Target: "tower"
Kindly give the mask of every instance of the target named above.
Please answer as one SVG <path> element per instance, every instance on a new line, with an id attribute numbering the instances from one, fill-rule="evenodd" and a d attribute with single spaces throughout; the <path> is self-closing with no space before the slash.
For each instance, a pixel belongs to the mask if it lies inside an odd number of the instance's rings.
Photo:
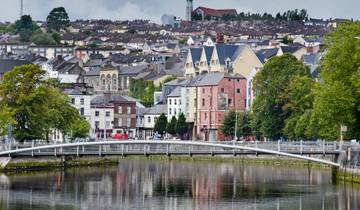
<path id="1" fill-rule="evenodd" d="M 20 20 L 23 15 L 23 0 L 20 0 Z"/>
<path id="2" fill-rule="evenodd" d="M 193 4 L 193 0 L 186 0 L 187 5 L 186 10 L 186 19 L 187 21 L 191 21 L 192 20 Z"/>

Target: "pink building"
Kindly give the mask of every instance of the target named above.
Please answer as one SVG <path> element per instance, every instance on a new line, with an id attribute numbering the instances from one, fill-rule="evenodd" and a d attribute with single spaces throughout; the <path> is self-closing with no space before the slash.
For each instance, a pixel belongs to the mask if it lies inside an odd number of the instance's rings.
<path id="1" fill-rule="evenodd" d="M 196 113 L 197 113 L 195 125 L 196 133 L 198 138 L 208 141 L 211 140 L 225 140 L 225 136 L 221 133 L 220 128 L 226 115 L 230 110 L 245 111 L 246 109 L 246 78 L 240 75 L 232 75 L 225 73 L 215 72 L 213 73 L 209 73 L 205 75 L 201 75 L 195 78 L 195 82 L 191 85 L 196 88 L 197 99 L 196 102 Z"/>

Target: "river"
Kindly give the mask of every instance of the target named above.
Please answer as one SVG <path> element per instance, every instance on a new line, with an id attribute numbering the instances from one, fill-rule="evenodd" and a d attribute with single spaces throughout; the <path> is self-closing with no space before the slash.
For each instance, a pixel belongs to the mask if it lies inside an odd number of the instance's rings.
<path id="1" fill-rule="evenodd" d="M 106 167 L 74 168 L 63 171 L 38 172 L 13 175 L 0 175 L 0 209 L 13 210 L 38 209 L 50 210 L 67 209 L 130 209 L 153 210 L 180 210 L 184 209 L 195 210 L 237 209 L 252 210 L 286 209 L 307 210 L 330 210 L 334 209 L 355 210 L 360 209 L 360 189 L 358 185 L 340 183 L 336 185 L 331 184 L 331 170 L 317 169 L 256 165 L 251 165 L 244 163 L 214 163 L 203 161 L 163 161 L 141 160 L 121 160 L 117 166 Z"/>

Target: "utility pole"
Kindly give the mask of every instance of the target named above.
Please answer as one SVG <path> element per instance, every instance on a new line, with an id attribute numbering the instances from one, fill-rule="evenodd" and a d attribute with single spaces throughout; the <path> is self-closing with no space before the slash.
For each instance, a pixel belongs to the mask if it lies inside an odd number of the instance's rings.
<path id="1" fill-rule="evenodd" d="M 20 20 L 23 15 L 23 0 L 20 0 Z"/>

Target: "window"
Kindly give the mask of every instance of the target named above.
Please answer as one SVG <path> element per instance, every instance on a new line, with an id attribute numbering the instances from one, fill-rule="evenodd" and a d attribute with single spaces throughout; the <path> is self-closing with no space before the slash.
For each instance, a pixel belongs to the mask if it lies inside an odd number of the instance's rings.
<path id="1" fill-rule="evenodd" d="M 172 109 L 174 110 L 174 114 L 176 117 L 177 112 L 176 108 Z"/>
<path id="2" fill-rule="evenodd" d="M 123 113 L 122 108 L 122 106 L 119 106 L 118 109 L 118 114 L 122 114 Z"/>
<path id="3" fill-rule="evenodd" d="M 179 105 L 181 105 L 181 99 L 179 99 Z"/>
<path id="4" fill-rule="evenodd" d="M 100 124 L 100 122 L 99 121 L 95 121 L 95 128 L 98 129 Z"/>
<path id="5" fill-rule="evenodd" d="M 224 93 L 224 88 L 221 88 L 221 93 Z"/>
<path id="6" fill-rule="evenodd" d="M 83 116 L 84 116 L 84 108 L 80 108 L 80 115 Z"/>
<path id="7" fill-rule="evenodd" d="M 110 121 L 106 121 L 105 126 L 106 128 L 110 128 L 111 122 Z"/>
<path id="8" fill-rule="evenodd" d="M 121 127 L 123 126 L 122 119 L 123 118 L 119 118 L 118 121 L 118 126 Z"/>
<path id="9" fill-rule="evenodd" d="M 150 115 L 147 119 L 148 123 L 151 123 L 151 118 Z"/>
<path id="10" fill-rule="evenodd" d="M 232 103 L 232 99 L 228 99 L 228 105 L 231 105 Z"/>
<path id="11" fill-rule="evenodd" d="M 106 112 L 106 117 L 110 117 L 110 112 Z"/>
<path id="12" fill-rule="evenodd" d="M 84 106 L 84 98 L 81 98 L 80 102 L 82 106 L 83 104 Z"/>
<path id="13" fill-rule="evenodd" d="M 237 82 L 240 82 L 240 79 L 237 79 Z"/>
<path id="14" fill-rule="evenodd" d="M 131 118 L 127 118 L 127 127 L 131 127 Z"/>
<path id="15" fill-rule="evenodd" d="M 202 102 L 202 106 L 205 106 L 205 99 L 203 97 Z"/>
<path id="16" fill-rule="evenodd" d="M 177 105 L 177 101 L 178 100 L 174 99 L 174 105 Z"/>
<path id="17" fill-rule="evenodd" d="M 172 103 L 172 99 L 167 100 L 170 102 L 168 102 L 170 106 Z"/>
<path id="18" fill-rule="evenodd" d="M 171 115 L 172 111 L 171 113 L 172 109 L 170 107 L 169 110 L 169 115 Z"/>
<path id="19" fill-rule="evenodd" d="M 240 93 L 240 89 L 237 89 L 237 93 Z"/>
<path id="20" fill-rule="evenodd" d="M 75 104 L 75 98 L 71 98 L 71 103 L 74 104 Z"/>
<path id="21" fill-rule="evenodd" d="M 95 111 L 95 116 L 98 117 L 99 117 L 99 111 Z"/>
<path id="22" fill-rule="evenodd" d="M 205 88 L 202 88 L 202 93 L 205 93 Z"/>
<path id="23" fill-rule="evenodd" d="M 127 107 L 127 114 L 131 114 L 131 107 Z"/>
<path id="24" fill-rule="evenodd" d="M 231 82 L 231 79 L 229 77 L 228 81 Z"/>

